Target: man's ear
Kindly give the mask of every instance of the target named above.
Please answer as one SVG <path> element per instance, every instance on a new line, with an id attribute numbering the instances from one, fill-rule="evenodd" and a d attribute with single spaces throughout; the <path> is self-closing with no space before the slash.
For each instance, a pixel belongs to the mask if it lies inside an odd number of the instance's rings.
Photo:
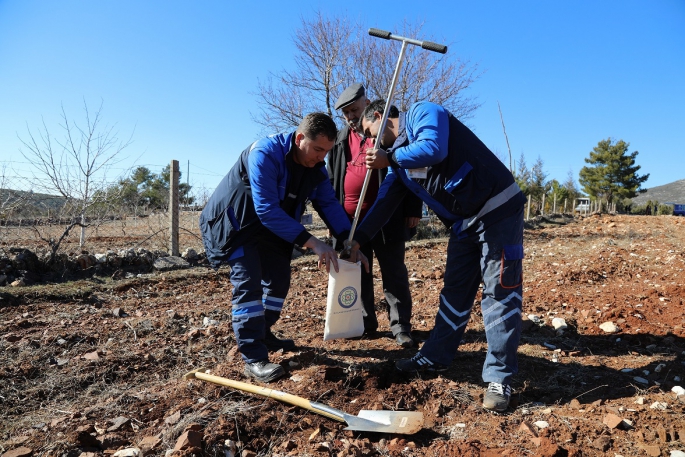
<path id="1" fill-rule="evenodd" d="M 295 141 L 295 145 L 299 148 L 302 140 L 305 136 L 304 133 L 300 132 L 297 132 L 296 134 Z"/>
<path id="2" fill-rule="evenodd" d="M 374 111 L 374 118 L 379 119 L 377 120 L 381 120 L 382 118 L 382 114 L 379 112 L 378 111 Z"/>

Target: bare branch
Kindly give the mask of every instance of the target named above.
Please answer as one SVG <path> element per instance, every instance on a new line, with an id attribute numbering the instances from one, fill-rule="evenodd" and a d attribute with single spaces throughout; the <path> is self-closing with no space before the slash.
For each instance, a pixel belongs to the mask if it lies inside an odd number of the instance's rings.
<path id="1" fill-rule="evenodd" d="M 84 99 L 84 123 L 80 124 L 70 119 L 62 104 L 59 126 L 64 136 L 57 137 L 51 134 L 44 120 L 36 138 L 27 124 L 27 139 L 19 138 L 26 149 L 21 151 L 22 155 L 34 165 L 36 174 L 46 176 L 50 184 L 42 186 L 47 193 L 56 192 L 64 198 L 62 212 L 70 221 L 78 216 L 81 229 L 80 248 L 84 243 L 87 217 L 100 215 L 108 208 L 107 197 L 112 194 L 108 190 L 107 174 L 112 166 L 124 159 L 118 159 L 122 151 L 132 143 L 132 135 L 120 142 L 113 126 L 102 125 L 102 101 L 94 112 L 90 111 Z M 66 228 L 63 237 L 72 229 L 73 225 Z"/>
<path id="2" fill-rule="evenodd" d="M 512 161 L 512 156 L 510 147 L 507 134 L 506 135 L 506 131 L 502 113 L 500 105 L 498 100 L 498 107 L 502 125 L 503 131 L 505 138 L 508 150 L 510 162 L 510 170 L 513 174 L 514 173 Z"/>
<path id="3" fill-rule="evenodd" d="M 266 81 L 259 81 L 256 93 L 260 107 L 258 113 L 251 114 L 254 121 L 262 125 L 267 132 L 280 131 L 296 126 L 307 113 L 315 111 L 325 112 L 333 117 L 337 116 L 334 107 L 335 101 L 344 89 L 354 82 L 364 83 L 369 99 L 386 98 L 399 55 L 400 44 L 395 41 L 377 39 L 369 36 L 361 24 L 352 22 L 346 17 L 335 16 L 327 17 L 319 12 L 311 19 L 301 18 L 301 26 L 293 33 L 293 41 L 297 51 L 293 59 L 295 67 L 270 74 Z M 429 100 L 441 104 L 462 120 L 470 118 L 479 106 L 475 99 L 467 94 L 467 90 L 480 76 L 476 65 L 460 60 L 456 54 L 440 55 L 410 46 L 405 54 L 404 63 L 393 103 L 403 111 L 418 100 Z M 422 30 L 423 24 L 403 21 L 397 34 L 431 40 L 431 36 L 423 36 Z"/>

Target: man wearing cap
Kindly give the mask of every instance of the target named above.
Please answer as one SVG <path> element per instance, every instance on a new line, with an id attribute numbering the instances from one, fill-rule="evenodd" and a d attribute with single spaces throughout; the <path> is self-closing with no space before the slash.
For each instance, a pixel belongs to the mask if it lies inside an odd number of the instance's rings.
<path id="1" fill-rule="evenodd" d="M 390 328 L 398 344 L 404 347 L 413 347 L 414 342 L 411 336 L 411 313 L 412 303 L 407 271 L 404 261 L 405 251 L 405 244 L 416 232 L 416 227 L 421 217 L 422 201 L 410 194 L 394 213 L 386 225 L 361 250 L 369 260 L 370 272 L 362 270 L 361 283 L 361 297 L 364 309 L 365 334 L 369 335 L 377 332 L 378 324 L 375 309 L 373 274 L 371 270 L 374 254 L 380 266 L 384 294 L 388 305 Z M 365 162 L 367 149 L 373 148 L 373 140 L 364 138 L 360 133 L 359 122 L 362 112 L 369 103 L 363 84 L 353 84 L 342 92 L 335 105 L 336 110 L 341 110 L 347 124 L 338 132 L 335 144 L 328 157 L 327 166 L 332 185 L 349 218 L 353 220 L 367 171 Z M 387 174 L 387 168 L 372 173 L 362 205 L 359 222 L 376 200 L 380 184 Z"/>

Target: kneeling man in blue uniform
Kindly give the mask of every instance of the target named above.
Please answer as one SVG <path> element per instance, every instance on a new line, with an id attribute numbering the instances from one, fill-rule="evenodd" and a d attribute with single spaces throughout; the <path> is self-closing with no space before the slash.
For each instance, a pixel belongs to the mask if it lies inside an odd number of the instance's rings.
<path id="1" fill-rule="evenodd" d="M 269 362 L 268 351 L 293 349 L 296 345 L 292 339 L 280 339 L 273 334 L 272 327 L 279 319 L 290 284 L 290 263 L 294 245 L 310 248 L 318 257 L 319 267 L 338 269 L 337 254 L 333 247 L 312 235 L 299 221 L 309 201 L 337 239 L 347 239 L 350 229 L 350 221 L 335 195 L 325 168 L 324 158 L 333 146 L 337 132 L 334 121 L 323 113 L 313 113 L 306 116 L 294 132 L 274 135 L 255 142 L 241 153 L 239 160 L 223 179 L 207 203 L 200 217 L 200 228 L 208 260 L 216 270 L 223 262 L 231 266 L 230 279 L 233 286 L 232 301 L 232 323 L 240 353 L 246 365 L 245 374 L 263 382 L 270 382 L 286 374 L 282 366 Z M 368 270 L 368 261 L 362 253 L 353 258 L 362 262 Z"/>

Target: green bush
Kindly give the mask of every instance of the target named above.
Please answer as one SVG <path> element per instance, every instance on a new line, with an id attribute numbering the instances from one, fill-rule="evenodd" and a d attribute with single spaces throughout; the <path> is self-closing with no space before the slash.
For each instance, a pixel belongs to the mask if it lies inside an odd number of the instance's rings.
<path id="1" fill-rule="evenodd" d="M 630 208 L 630 214 L 637 215 L 673 215 L 673 206 L 666 204 L 660 204 L 656 202 L 649 201 L 642 205 L 632 205 Z"/>

